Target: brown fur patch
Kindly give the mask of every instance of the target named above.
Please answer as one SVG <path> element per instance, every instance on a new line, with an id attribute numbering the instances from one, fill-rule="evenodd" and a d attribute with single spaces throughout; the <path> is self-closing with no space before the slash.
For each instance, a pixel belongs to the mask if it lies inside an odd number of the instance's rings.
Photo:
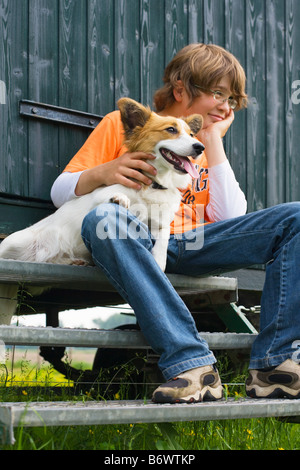
<path id="1" fill-rule="evenodd" d="M 161 140 L 168 139 L 177 138 L 178 134 L 168 132 L 166 129 L 173 127 L 181 132 L 177 119 L 171 117 L 162 117 L 151 111 L 149 107 L 146 107 L 128 98 L 122 98 L 117 102 L 121 113 L 121 119 L 124 127 L 125 135 L 125 144 L 130 152 L 134 152 L 139 151 L 147 153 L 151 153 L 156 144 Z M 202 126 L 203 120 L 201 115 L 195 114 L 182 119 L 187 123 L 187 127 L 191 130 L 193 134 L 197 134 Z"/>

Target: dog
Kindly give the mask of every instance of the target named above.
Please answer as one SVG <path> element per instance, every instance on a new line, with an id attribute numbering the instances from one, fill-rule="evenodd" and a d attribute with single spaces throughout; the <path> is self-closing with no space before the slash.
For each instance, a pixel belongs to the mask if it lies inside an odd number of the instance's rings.
<path id="1" fill-rule="evenodd" d="M 0 246 L 0 258 L 31 262 L 63 264 L 93 264 L 92 258 L 81 237 L 81 225 L 86 214 L 101 204 L 111 202 L 124 206 L 135 214 L 142 222 L 147 224 L 155 241 L 152 254 L 160 267 L 164 272 L 166 264 L 167 249 L 170 232 L 170 225 L 180 204 L 182 194 L 180 190 L 185 188 L 191 183 L 191 179 L 200 177 L 189 157 L 196 158 L 204 151 L 204 146 L 195 136 L 201 128 L 203 120 L 201 115 L 193 115 L 186 118 L 162 117 L 132 99 L 123 98 L 118 101 L 118 105 L 124 130 L 124 142 L 129 152 L 139 151 L 155 155 L 156 159 L 150 162 L 157 170 L 157 174 L 150 186 L 144 185 L 139 191 L 117 184 L 98 188 L 92 192 L 67 202 L 51 215 L 24 230 L 16 232 L 4 239 Z M 0 324 L 9 322 L 16 306 L 16 300 L 9 300 L 6 290 L 10 290 L 9 295 L 12 299 L 12 286 L 0 285 Z M 15 298 L 17 293 L 17 286 L 15 286 Z M 1 302 L 1 298 L 7 298 Z"/>

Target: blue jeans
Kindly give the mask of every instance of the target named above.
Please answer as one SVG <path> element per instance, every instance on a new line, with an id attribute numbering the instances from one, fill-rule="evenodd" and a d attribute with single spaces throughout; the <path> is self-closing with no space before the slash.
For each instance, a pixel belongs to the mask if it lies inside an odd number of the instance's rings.
<path id="1" fill-rule="evenodd" d="M 185 248 L 192 238 L 190 232 L 179 236 L 171 236 L 168 249 L 168 256 L 166 272 L 193 275 L 219 274 L 257 264 L 266 264 L 266 278 L 261 303 L 260 332 L 252 347 L 249 368 L 261 368 L 274 366 L 293 356 L 296 341 L 300 342 L 300 203 L 287 203 L 224 221 L 206 225 L 204 229 L 203 246 L 197 250 Z M 191 314 L 151 255 L 151 249 L 154 242 L 147 227 L 122 207 L 112 204 L 103 204 L 89 213 L 85 218 L 82 227 L 82 238 L 92 254 L 95 264 L 103 270 L 117 290 L 132 307 L 143 334 L 153 349 L 160 355 L 159 366 L 167 380 L 188 369 L 215 363 L 216 359 L 205 341 L 199 337 Z M 128 225 L 133 236 L 128 236 Z"/>

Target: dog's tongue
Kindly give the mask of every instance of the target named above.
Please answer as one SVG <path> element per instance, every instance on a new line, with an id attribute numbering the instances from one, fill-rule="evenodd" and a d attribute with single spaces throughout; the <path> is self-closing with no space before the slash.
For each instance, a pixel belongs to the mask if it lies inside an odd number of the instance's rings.
<path id="1" fill-rule="evenodd" d="M 197 179 L 199 178 L 199 174 L 193 163 L 189 160 L 189 159 L 185 158 L 183 160 L 183 165 L 185 170 L 192 178 Z"/>

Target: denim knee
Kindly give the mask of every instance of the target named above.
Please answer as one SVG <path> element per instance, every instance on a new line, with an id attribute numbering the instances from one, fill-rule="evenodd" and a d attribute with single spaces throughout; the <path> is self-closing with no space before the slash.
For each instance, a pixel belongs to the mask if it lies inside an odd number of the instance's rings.
<path id="1" fill-rule="evenodd" d="M 96 239 L 98 245 L 102 241 L 108 238 L 114 238 L 113 234 L 111 234 L 112 228 L 116 226 L 116 209 L 114 204 L 102 204 L 92 210 L 84 217 L 81 229 L 81 234 L 82 238 L 88 249 L 92 246 Z M 105 226 L 103 226 L 103 232 L 102 236 L 99 236 L 99 224 L 105 215 Z M 99 206 L 101 209 L 99 210 Z"/>
<path id="2" fill-rule="evenodd" d="M 95 239 L 95 237 L 98 245 L 102 242 L 108 242 L 128 240 L 137 241 L 143 244 L 148 250 L 152 249 L 153 243 L 147 225 L 139 221 L 132 213 L 122 206 L 112 203 L 105 204 L 101 204 L 87 214 L 83 221 L 81 234 L 85 243 L 91 245 Z"/>
<path id="3" fill-rule="evenodd" d="M 291 230 L 295 233 L 296 233 L 300 232 L 300 202 L 292 202 L 288 203 L 285 203 L 278 206 L 282 212 L 282 224 L 288 226 L 290 230 Z"/>

